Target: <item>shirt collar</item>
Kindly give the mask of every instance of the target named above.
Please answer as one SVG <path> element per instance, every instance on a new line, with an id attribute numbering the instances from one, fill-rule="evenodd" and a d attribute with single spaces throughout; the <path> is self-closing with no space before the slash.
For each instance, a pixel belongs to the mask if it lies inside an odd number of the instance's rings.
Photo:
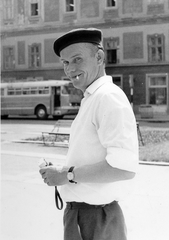
<path id="1" fill-rule="evenodd" d="M 105 75 L 101 77 L 96 80 L 85 90 L 84 95 L 84 96 L 91 95 L 96 91 L 99 87 L 108 82 L 112 82 L 112 77 L 107 75 Z"/>

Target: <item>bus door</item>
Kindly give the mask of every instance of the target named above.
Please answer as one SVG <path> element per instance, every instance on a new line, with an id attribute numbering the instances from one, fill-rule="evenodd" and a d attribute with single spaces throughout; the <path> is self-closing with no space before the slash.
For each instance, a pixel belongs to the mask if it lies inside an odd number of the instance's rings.
<path id="1" fill-rule="evenodd" d="M 54 89 L 54 109 L 56 107 L 60 107 L 61 103 L 60 94 L 61 89 L 60 91 L 60 87 L 56 87 L 52 88 Z"/>
<path id="2" fill-rule="evenodd" d="M 55 86 L 53 87 L 52 85 L 51 90 L 51 101 L 50 114 L 53 114 L 51 115 L 55 114 L 55 111 L 58 110 L 56 109 L 60 107 L 60 92 L 59 94 L 60 90 L 60 87 L 55 87 Z"/>

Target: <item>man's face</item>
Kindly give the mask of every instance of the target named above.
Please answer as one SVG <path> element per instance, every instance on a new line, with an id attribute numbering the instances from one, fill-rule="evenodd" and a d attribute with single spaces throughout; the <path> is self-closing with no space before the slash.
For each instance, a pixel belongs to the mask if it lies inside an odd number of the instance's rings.
<path id="1" fill-rule="evenodd" d="M 97 59 L 97 54 L 95 48 L 92 52 L 92 48 L 91 44 L 81 43 L 76 43 L 78 44 L 73 44 L 69 46 L 62 50 L 60 54 L 61 56 L 61 60 L 63 64 L 65 73 L 70 79 L 75 87 L 82 90 L 84 92 L 88 86 L 98 78 L 99 69 L 99 65 Z"/>

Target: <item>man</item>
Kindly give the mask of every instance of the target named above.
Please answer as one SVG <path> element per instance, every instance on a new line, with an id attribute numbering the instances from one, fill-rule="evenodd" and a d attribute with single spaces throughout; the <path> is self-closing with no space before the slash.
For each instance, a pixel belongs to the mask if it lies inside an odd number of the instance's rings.
<path id="1" fill-rule="evenodd" d="M 58 170 L 53 166 L 42 168 L 40 171 L 45 182 L 50 186 L 61 186 L 61 195 L 63 199 L 67 204 L 64 214 L 64 240 L 126 240 L 126 231 L 124 217 L 118 202 L 122 198 L 129 193 L 131 186 L 132 179 L 135 175 L 138 162 L 138 149 L 137 132 L 135 118 L 131 107 L 123 91 L 118 87 L 112 83 L 112 78 L 105 73 L 104 52 L 102 45 L 102 32 L 98 29 L 78 29 L 65 34 L 54 42 L 54 51 L 60 58 L 63 64 L 65 73 L 70 79 L 75 87 L 82 90 L 84 94 L 79 112 L 72 124 L 71 128 L 70 141 L 66 164 L 62 170 Z"/>

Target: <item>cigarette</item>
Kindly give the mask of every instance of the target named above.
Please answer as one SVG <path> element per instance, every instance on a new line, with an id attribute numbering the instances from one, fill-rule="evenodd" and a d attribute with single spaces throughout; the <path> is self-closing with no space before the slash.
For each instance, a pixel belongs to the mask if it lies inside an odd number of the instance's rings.
<path id="1" fill-rule="evenodd" d="M 43 158 L 42 157 L 39 161 L 39 167 L 41 168 L 45 167 L 49 165 L 47 161 Z"/>

